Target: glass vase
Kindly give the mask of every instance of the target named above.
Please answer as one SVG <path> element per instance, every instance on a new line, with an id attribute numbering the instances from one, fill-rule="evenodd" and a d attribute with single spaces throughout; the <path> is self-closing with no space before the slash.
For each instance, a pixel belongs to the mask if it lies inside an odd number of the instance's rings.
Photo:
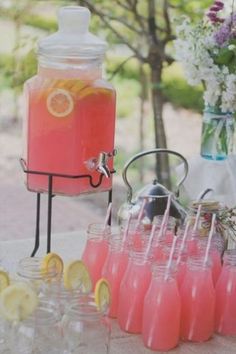
<path id="1" fill-rule="evenodd" d="M 209 106 L 205 108 L 203 115 L 202 129 L 201 140 L 201 157 L 211 160 L 225 160 L 229 154 L 231 154 L 233 150 L 234 124 L 234 120 L 233 113 L 229 112 L 223 112 L 217 107 L 211 107 Z"/>

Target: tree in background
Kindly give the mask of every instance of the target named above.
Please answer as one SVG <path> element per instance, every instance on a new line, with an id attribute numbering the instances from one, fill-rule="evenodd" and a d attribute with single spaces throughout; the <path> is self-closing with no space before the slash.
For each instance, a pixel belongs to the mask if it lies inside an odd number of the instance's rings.
<path id="1" fill-rule="evenodd" d="M 167 148 L 167 144 L 165 130 L 163 122 L 163 108 L 164 102 L 162 77 L 163 69 L 166 65 L 170 65 L 174 61 L 170 45 L 174 38 L 171 16 L 186 12 L 193 12 L 195 15 L 204 5 L 207 6 L 210 1 L 203 1 L 201 5 L 188 0 L 162 0 L 158 1 L 152 0 L 115 0 L 111 1 L 103 0 L 78 0 L 79 4 L 88 7 L 92 13 L 98 16 L 105 27 L 112 32 L 118 42 L 126 45 L 133 54 L 129 58 L 135 57 L 140 62 L 141 66 L 147 65 L 149 70 L 152 106 L 154 123 L 155 143 L 155 147 L 160 148 Z M 166 186 L 170 187 L 169 165 L 168 156 L 164 153 L 161 157 L 157 156 L 157 168 L 156 168 L 158 180 Z"/>

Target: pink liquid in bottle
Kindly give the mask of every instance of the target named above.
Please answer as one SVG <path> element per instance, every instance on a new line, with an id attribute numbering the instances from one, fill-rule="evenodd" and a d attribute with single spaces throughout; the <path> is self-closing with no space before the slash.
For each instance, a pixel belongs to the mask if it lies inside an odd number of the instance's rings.
<path id="1" fill-rule="evenodd" d="M 144 258 L 144 252 L 131 252 L 129 258 L 128 266 L 121 282 L 119 295 L 118 316 L 118 322 L 121 329 L 127 332 L 132 333 L 141 333 L 142 328 L 143 310 L 143 303 L 145 295 L 150 283 L 151 275 L 149 262 Z"/>
<path id="2" fill-rule="evenodd" d="M 186 341 L 202 342 L 207 340 L 212 336 L 214 329 L 215 294 L 210 267 L 207 265 L 203 267 L 202 259 L 198 260 L 191 260 L 189 263 L 185 278 L 180 291 L 181 295 L 181 338 Z"/>
<path id="3" fill-rule="evenodd" d="M 221 272 L 222 266 L 221 256 L 219 251 L 216 246 L 213 237 L 213 240 L 211 246 L 209 257 L 210 257 L 212 274 L 213 282 L 215 286 Z M 198 240 L 198 248 L 197 255 L 200 256 L 202 255 L 202 259 L 204 259 L 205 252 L 207 244 L 207 237 Z"/>
<path id="4" fill-rule="evenodd" d="M 102 274 L 102 269 L 106 259 L 108 252 L 108 238 L 110 234 L 110 229 L 108 226 L 104 231 L 104 225 L 100 224 L 90 224 L 88 228 L 87 235 L 87 241 L 82 255 L 82 259 L 89 271 L 93 285 L 93 289 L 97 281 L 101 278 Z"/>
<path id="5" fill-rule="evenodd" d="M 166 351 L 171 349 L 177 346 L 179 340 L 180 328 L 180 324 L 181 302 L 179 293 L 175 278 L 170 274 L 166 281 L 165 276 L 166 266 L 154 266 L 152 279 L 144 300 L 143 317 L 142 335 L 145 346 L 153 350 Z"/>
<path id="6" fill-rule="evenodd" d="M 113 318 L 117 318 L 118 305 L 120 285 L 122 279 L 128 263 L 128 253 L 123 249 L 122 244 L 122 240 L 119 235 L 118 239 L 115 235 L 111 235 L 109 245 L 109 249 L 107 257 L 102 270 L 102 276 L 108 280 L 109 282 L 111 294 L 111 301 L 109 311 L 109 316 Z"/>
<path id="7" fill-rule="evenodd" d="M 235 250 L 231 251 L 227 251 L 224 256 L 224 263 L 221 274 L 216 285 L 216 301 L 215 324 L 215 331 L 223 335 L 236 335 L 236 254 Z"/>

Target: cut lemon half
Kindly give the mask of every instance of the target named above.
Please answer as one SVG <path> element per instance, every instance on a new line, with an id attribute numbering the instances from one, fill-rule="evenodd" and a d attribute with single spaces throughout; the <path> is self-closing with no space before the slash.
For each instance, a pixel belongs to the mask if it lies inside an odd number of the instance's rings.
<path id="1" fill-rule="evenodd" d="M 73 111 L 74 107 L 74 103 L 73 99 L 71 95 L 67 90 L 59 88 L 56 88 L 48 95 L 46 103 L 48 111 L 54 116 L 60 118 L 66 117 L 67 116 Z"/>
<path id="2" fill-rule="evenodd" d="M 109 282 L 104 278 L 100 278 L 102 279 L 98 280 L 95 286 L 95 302 L 97 306 L 100 311 L 105 312 L 108 310 L 110 304 L 111 298 L 110 287 Z"/>
<path id="3" fill-rule="evenodd" d="M 65 288 L 71 290 L 76 289 L 80 289 L 82 293 L 88 293 L 91 291 L 92 287 L 92 283 L 89 272 L 86 266 L 83 262 L 82 260 L 76 260 L 69 263 L 65 266 L 64 275 L 64 284 Z"/>
<path id="4" fill-rule="evenodd" d="M 0 270 L 0 292 L 2 292 L 5 288 L 9 286 L 10 282 L 10 279 L 8 273 L 3 270 Z"/>
<path id="5" fill-rule="evenodd" d="M 16 284 L 10 285 L 1 292 L 0 297 L 0 310 L 1 314 L 6 320 L 13 321 L 18 321 L 23 320 L 30 316 L 38 305 L 38 297 L 35 291 L 31 287 L 26 284 L 22 283 L 18 283 Z"/>
<path id="6" fill-rule="evenodd" d="M 63 272 L 63 268 L 64 266 L 63 261 L 59 255 L 51 252 L 45 255 L 41 263 L 41 274 L 46 278 L 54 277 L 61 277 L 61 276 Z"/>

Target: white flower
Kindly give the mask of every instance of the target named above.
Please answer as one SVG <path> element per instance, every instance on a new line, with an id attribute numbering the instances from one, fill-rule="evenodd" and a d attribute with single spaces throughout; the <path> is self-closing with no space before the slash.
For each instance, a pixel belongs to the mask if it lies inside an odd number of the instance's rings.
<path id="1" fill-rule="evenodd" d="M 230 69 L 225 65 L 217 65 L 214 60 L 215 56 L 219 54 L 220 48 L 217 44 L 214 37 L 213 28 L 206 23 L 202 22 L 196 25 L 192 24 L 191 23 L 190 19 L 185 17 L 180 25 L 176 28 L 177 38 L 174 43 L 175 51 L 175 58 L 182 63 L 187 81 L 191 85 L 197 85 L 203 82 L 206 89 L 204 93 L 204 99 L 206 104 L 213 106 L 221 102 L 221 107 L 223 111 L 236 111 L 236 64 L 233 73 L 231 66 Z M 229 45 L 228 49 L 235 51 L 236 45 Z"/>

